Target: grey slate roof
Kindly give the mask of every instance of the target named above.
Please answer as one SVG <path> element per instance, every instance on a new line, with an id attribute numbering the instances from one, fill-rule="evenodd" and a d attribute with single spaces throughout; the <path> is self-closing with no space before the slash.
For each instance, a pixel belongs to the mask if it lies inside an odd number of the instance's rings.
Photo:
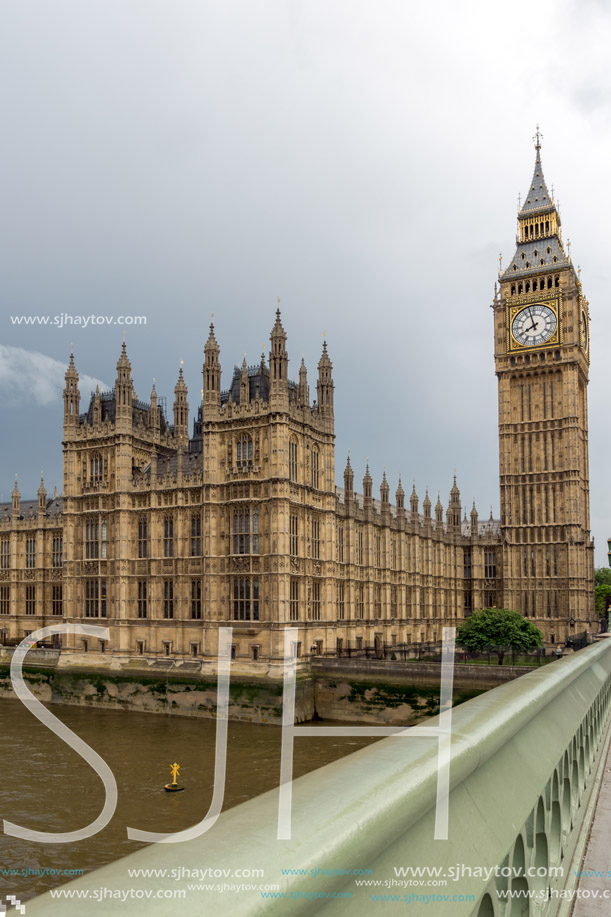
<path id="1" fill-rule="evenodd" d="M 36 516 L 38 509 L 38 500 L 22 500 L 20 502 L 20 518 L 24 519 L 30 516 Z M 47 517 L 57 517 L 62 514 L 63 502 L 61 496 L 55 499 L 51 498 L 47 499 L 46 508 Z M 6 516 L 10 516 L 12 508 L 12 501 L 0 503 L 0 520 Z"/>
<path id="2" fill-rule="evenodd" d="M 556 236 L 549 237 L 518 243 L 512 260 L 502 276 L 502 280 L 509 280 L 513 277 L 520 277 L 540 272 L 546 270 L 557 270 L 568 265 L 569 261 L 560 242 Z"/>
<path id="3" fill-rule="evenodd" d="M 253 401 L 257 398 L 263 401 L 269 401 L 269 369 L 263 364 L 256 365 L 247 367 L 250 400 Z M 240 392 L 242 372 L 242 366 L 235 366 L 231 386 L 229 390 L 221 393 L 221 404 L 226 404 L 231 396 L 231 401 L 235 404 L 239 404 L 240 400 Z"/>
<path id="4" fill-rule="evenodd" d="M 536 160 L 532 179 L 526 196 L 526 200 L 521 209 L 521 213 L 529 215 L 533 214 L 541 210 L 550 210 L 553 206 L 549 192 L 547 188 L 543 173 L 540 155 L 540 148 L 537 146 Z"/>
<path id="5" fill-rule="evenodd" d="M 100 392 L 100 404 L 101 422 L 114 423 L 116 418 L 116 401 L 115 390 Z M 140 421 L 146 422 L 150 409 L 150 404 L 134 398 L 132 404 L 132 418 L 134 425 Z M 95 397 L 95 392 L 91 392 L 90 401 L 87 411 L 79 416 L 80 425 L 86 422 L 90 425 L 93 425 L 93 412 Z M 163 434 L 168 428 L 172 429 L 166 418 L 163 404 L 158 405 L 160 429 Z"/>

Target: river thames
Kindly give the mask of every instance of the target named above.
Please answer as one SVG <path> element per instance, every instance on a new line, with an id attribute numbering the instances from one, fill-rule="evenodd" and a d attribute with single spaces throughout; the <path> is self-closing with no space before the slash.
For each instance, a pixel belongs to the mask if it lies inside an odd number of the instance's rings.
<path id="1" fill-rule="evenodd" d="M 176 832 L 199 822 L 206 815 L 212 798 L 216 723 L 212 720 L 48 704 L 53 713 L 107 761 L 118 784 L 118 806 L 110 823 L 94 837 L 68 844 L 39 844 L 1 834 L 0 881 L 3 892 L 17 894 L 22 901 L 71 880 L 71 875 L 39 875 L 41 870 L 92 870 L 146 845 L 127 839 L 126 826 L 154 832 Z M 0 709 L 2 728 L 2 819 L 33 830 L 55 832 L 72 831 L 86 826 L 99 815 L 105 799 L 101 779 L 77 753 L 37 720 L 16 700 L 1 700 Z M 279 781 L 281 728 L 229 720 L 224 810 L 277 786 Z M 294 778 L 302 775 L 376 741 L 370 738 L 331 737 L 313 738 L 295 738 Z M 180 780 L 186 791 L 172 794 L 164 792 L 163 785 L 171 781 L 170 763 L 180 763 Z"/>

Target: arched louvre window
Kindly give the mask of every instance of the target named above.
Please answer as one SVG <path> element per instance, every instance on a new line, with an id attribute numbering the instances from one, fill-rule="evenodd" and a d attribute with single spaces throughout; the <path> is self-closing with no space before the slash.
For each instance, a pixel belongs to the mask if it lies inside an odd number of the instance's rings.
<path id="1" fill-rule="evenodd" d="M 90 481 L 93 483 L 99 483 L 103 477 L 103 461 L 102 457 L 99 453 L 95 453 L 90 458 Z"/>
<path id="2" fill-rule="evenodd" d="M 243 434 L 237 439 L 236 450 L 236 462 L 238 467 L 243 468 L 252 467 L 253 461 L 253 447 L 252 438 L 247 434 Z"/>
<path id="3" fill-rule="evenodd" d="M 252 578 L 248 577 L 235 577 L 233 585 L 233 620 L 248 620 L 259 621 L 259 582 L 257 577 Z"/>
<path id="4" fill-rule="evenodd" d="M 140 517 L 138 520 L 138 558 L 147 558 L 148 554 L 148 526 L 146 517 Z"/>
<path id="5" fill-rule="evenodd" d="M 191 515 L 191 556 L 201 556 L 201 516 L 198 512 Z"/>
<path id="6" fill-rule="evenodd" d="M 85 559 L 99 559 L 99 523 L 97 517 L 88 517 L 85 523 Z"/>
<path id="7" fill-rule="evenodd" d="M 296 437 L 291 437 L 289 444 L 289 480 L 294 483 L 297 483 L 298 479 L 298 445 Z"/>
<path id="8" fill-rule="evenodd" d="M 313 488 L 318 489 L 319 487 L 319 451 L 317 447 L 312 448 L 311 476 L 312 479 L 311 483 Z"/>
<path id="9" fill-rule="evenodd" d="M 164 558 L 170 558 L 174 556 L 174 534 L 173 517 L 168 515 L 164 519 Z"/>
<path id="10" fill-rule="evenodd" d="M 233 543 L 233 554 L 259 554 L 259 523 L 258 510 L 245 507 L 236 507 L 233 511 L 232 525 Z"/>

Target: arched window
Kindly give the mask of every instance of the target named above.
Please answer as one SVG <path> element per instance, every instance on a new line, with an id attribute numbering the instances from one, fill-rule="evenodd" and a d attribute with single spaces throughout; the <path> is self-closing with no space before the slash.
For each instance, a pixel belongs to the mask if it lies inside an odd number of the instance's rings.
<path id="1" fill-rule="evenodd" d="M 298 445 L 296 437 L 291 437 L 289 444 L 289 480 L 292 482 L 297 483 L 298 479 Z"/>
<path id="2" fill-rule="evenodd" d="M 313 488 L 318 489 L 319 487 L 319 452 L 318 447 L 314 446 L 311 455 L 312 459 L 311 464 L 311 483 Z"/>
<path id="3" fill-rule="evenodd" d="M 98 453 L 94 453 L 90 458 L 90 479 L 91 483 L 100 483 L 103 478 L 103 461 L 102 456 Z"/>
<path id="4" fill-rule="evenodd" d="M 236 463 L 239 468 L 245 468 L 252 467 L 253 461 L 253 445 L 251 437 L 247 434 L 243 434 L 237 439 L 236 450 Z"/>
<path id="5" fill-rule="evenodd" d="M 248 507 L 236 507 L 233 512 L 232 524 L 233 546 L 233 554 L 237 555 L 242 554 L 259 554 L 259 533 L 258 510 L 255 509 L 251 511 Z"/>
<path id="6" fill-rule="evenodd" d="M 148 529 L 146 517 L 140 517 L 138 520 L 138 558 L 147 558 L 148 554 Z"/>
<path id="7" fill-rule="evenodd" d="M 257 576 L 253 578 L 247 577 L 235 577 L 233 584 L 233 620 L 259 620 L 259 584 Z"/>
<path id="8" fill-rule="evenodd" d="M 174 556 L 174 535 L 173 518 L 170 514 L 164 517 L 164 558 L 170 558 Z"/>
<path id="9" fill-rule="evenodd" d="M 97 517 L 88 517 L 85 522 L 85 559 L 99 559 L 99 523 Z"/>

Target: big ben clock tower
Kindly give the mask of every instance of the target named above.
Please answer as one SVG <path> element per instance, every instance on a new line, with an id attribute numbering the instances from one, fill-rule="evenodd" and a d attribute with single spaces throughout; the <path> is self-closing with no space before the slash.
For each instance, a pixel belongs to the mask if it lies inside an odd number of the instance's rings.
<path id="1" fill-rule="evenodd" d="M 591 628 L 594 617 L 593 545 L 590 537 L 587 400 L 589 360 L 589 310 L 581 282 L 562 240 L 560 216 L 544 179 L 540 151 L 541 136 L 537 128 L 535 172 L 518 215 L 517 247 L 509 266 L 499 274 L 500 290 L 494 300 L 495 360 L 499 391 L 499 435 L 501 522 L 503 545 L 503 606 L 519 610 L 542 630 L 548 641 L 562 642 L 571 634 Z"/>

